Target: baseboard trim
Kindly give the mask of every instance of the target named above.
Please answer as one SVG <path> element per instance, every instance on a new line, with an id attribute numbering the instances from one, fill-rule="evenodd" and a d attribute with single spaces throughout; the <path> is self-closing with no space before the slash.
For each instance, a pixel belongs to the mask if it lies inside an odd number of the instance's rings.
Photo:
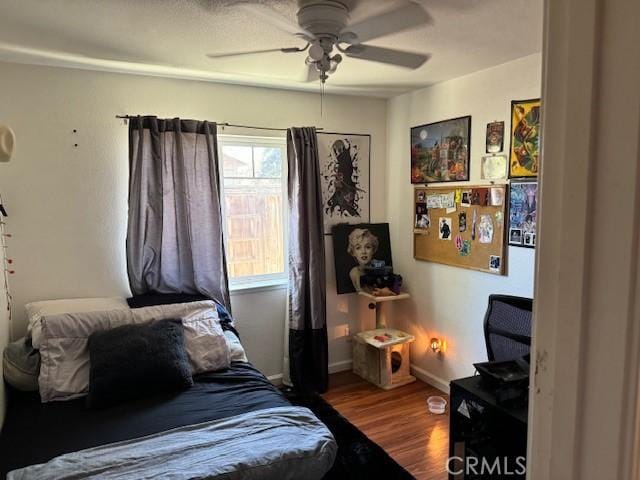
<path id="1" fill-rule="evenodd" d="M 328 370 L 330 374 L 336 373 L 344 371 L 351 370 L 352 366 L 352 360 L 347 360 L 343 361 L 335 362 L 328 365 Z M 283 382 L 283 373 L 271 375 L 266 378 L 272 383 L 276 385 L 281 385 Z"/>
<path id="2" fill-rule="evenodd" d="M 428 384 L 447 394 L 450 392 L 449 383 L 443 379 L 437 376 L 432 374 L 425 370 L 411 363 L 410 367 L 411 371 L 415 377 Z"/>
<path id="3" fill-rule="evenodd" d="M 267 376 L 267 378 L 272 384 L 277 385 L 281 385 L 283 382 L 283 374 L 281 373 L 279 374 L 278 374 Z"/>
<path id="4" fill-rule="evenodd" d="M 328 365 L 328 369 L 330 374 L 351 370 L 352 368 L 352 360 L 345 360 L 343 361 L 335 362 L 331 364 Z"/>
<path id="5" fill-rule="evenodd" d="M 449 383 L 443 379 L 430 373 L 423 369 L 413 364 L 410 367 L 413 375 L 420 380 L 430 385 L 447 394 L 449 394 Z M 352 360 L 345 360 L 343 361 L 335 362 L 328 365 L 328 369 L 330 374 L 351 370 L 352 368 Z M 283 373 L 267 376 L 267 379 L 272 383 L 276 385 L 281 385 L 283 382 Z"/>

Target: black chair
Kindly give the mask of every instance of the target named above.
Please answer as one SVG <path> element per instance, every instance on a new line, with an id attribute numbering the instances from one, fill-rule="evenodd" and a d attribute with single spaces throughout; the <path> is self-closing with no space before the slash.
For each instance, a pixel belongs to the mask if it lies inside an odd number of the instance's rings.
<path id="1" fill-rule="evenodd" d="M 484 328 L 487 352 L 489 361 L 506 361 L 518 359 L 530 353 L 532 318 L 532 309 L 533 299 L 507 295 L 494 294 L 489 296 L 488 308 L 485 315 Z"/>

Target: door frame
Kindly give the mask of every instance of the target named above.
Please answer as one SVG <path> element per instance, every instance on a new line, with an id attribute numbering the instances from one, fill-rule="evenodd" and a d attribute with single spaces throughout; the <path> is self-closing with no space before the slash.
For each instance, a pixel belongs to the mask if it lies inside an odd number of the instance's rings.
<path id="1" fill-rule="evenodd" d="M 532 374 L 528 466 L 528 478 L 538 480 L 587 480 L 605 478 L 632 480 L 640 446 L 640 278 L 640 95 L 638 91 L 640 80 L 640 3 L 636 0 L 545 0 L 542 97 L 543 158 L 540 177 L 540 215 L 536 264 Z"/>

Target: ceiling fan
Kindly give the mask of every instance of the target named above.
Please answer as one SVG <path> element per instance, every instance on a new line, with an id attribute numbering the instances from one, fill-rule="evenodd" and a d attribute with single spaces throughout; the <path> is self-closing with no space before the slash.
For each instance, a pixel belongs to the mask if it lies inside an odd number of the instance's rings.
<path id="1" fill-rule="evenodd" d="M 300 7 L 297 13 L 297 24 L 265 5 L 244 3 L 239 6 L 255 17 L 261 18 L 272 25 L 305 41 L 306 45 L 302 47 L 291 47 L 206 55 L 212 59 L 271 52 L 294 53 L 307 52 L 305 81 L 313 81 L 319 79 L 323 83 L 335 72 L 345 56 L 413 69 L 417 69 L 429 59 L 430 55 L 368 45 L 364 43 L 390 34 L 431 23 L 431 17 L 420 4 L 405 0 L 405 5 L 350 25 L 350 5 L 354 0 L 299 0 Z"/>

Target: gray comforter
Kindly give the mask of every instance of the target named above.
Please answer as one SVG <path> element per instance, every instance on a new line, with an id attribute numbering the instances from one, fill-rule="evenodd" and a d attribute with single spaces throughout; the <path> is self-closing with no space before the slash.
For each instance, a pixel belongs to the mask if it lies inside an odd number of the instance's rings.
<path id="1" fill-rule="evenodd" d="M 329 430 L 306 408 L 292 406 L 264 409 L 219 420 L 183 427 L 136 439 L 111 444 L 62 455 L 46 463 L 27 467 L 10 472 L 7 478 L 11 480 L 94 479 L 234 479 L 253 480 L 320 479 L 332 467 L 337 451 L 337 446 Z"/>

